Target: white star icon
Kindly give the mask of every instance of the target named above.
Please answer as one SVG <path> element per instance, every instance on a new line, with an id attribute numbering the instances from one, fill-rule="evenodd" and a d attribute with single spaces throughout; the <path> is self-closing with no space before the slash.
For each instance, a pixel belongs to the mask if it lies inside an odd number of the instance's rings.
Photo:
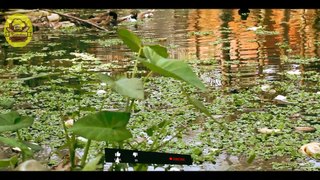
<path id="1" fill-rule="evenodd" d="M 120 163 L 121 159 L 117 157 L 115 160 L 115 161 L 117 164 Z"/>
<path id="2" fill-rule="evenodd" d="M 116 157 L 120 157 L 121 155 L 122 154 L 117 151 L 115 154 Z"/>

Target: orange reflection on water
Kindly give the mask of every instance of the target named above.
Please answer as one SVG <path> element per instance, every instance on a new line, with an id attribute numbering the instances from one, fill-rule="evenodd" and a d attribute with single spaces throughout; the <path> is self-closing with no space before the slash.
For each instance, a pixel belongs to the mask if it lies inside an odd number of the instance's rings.
<path id="1" fill-rule="evenodd" d="M 319 10 L 311 9 L 251 9 L 251 12 L 247 20 L 241 20 L 237 9 L 198 9 L 194 10 L 190 10 L 188 16 L 188 32 L 195 32 L 188 40 L 189 42 L 186 48 L 189 54 L 194 54 L 199 61 L 207 59 L 215 59 L 221 63 L 221 71 L 225 79 L 230 79 L 224 84 L 230 84 L 231 80 L 235 82 L 240 81 L 233 73 L 240 72 L 244 74 L 241 78 L 242 81 L 247 78 L 248 82 L 256 78 L 265 77 L 265 72 L 275 75 L 277 71 L 282 71 L 281 57 L 286 56 L 298 55 L 302 57 L 313 57 L 319 55 L 318 45 L 319 39 L 319 33 L 316 24 Z M 205 35 L 200 33 L 212 32 Z M 252 65 L 256 65 L 254 69 Z M 303 70 L 303 66 L 299 69 Z M 231 73 L 232 78 L 229 77 Z"/>

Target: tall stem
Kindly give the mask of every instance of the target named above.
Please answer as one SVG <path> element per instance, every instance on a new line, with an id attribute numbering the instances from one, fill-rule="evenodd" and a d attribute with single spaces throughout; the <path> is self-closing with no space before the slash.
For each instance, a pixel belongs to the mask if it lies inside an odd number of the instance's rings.
<path id="1" fill-rule="evenodd" d="M 88 139 L 88 140 L 85 147 L 84 154 L 82 157 L 81 162 L 81 167 L 84 167 L 88 154 L 91 143 L 91 139 Z"/>
<path id="2" fill-rule="evenodd" d="M 205 113 L 203 114 L 205 114 L 211 119 L 215 122 L 224 130 L 226 134 L 229 134 L 229 132 L 226 127 L 223 123 L 215 119 L 214 118 L 211 114 L 209 115 Z M 186 96 L 186 97 L 190 97 L 189 96 L 187 93 L 186 89 L 184 89 L 181 85 L 182 94 Z M 200 110 L 201 112 L 203 111 L 201 110 Z"/>
<path id="3" fill-rule="evenodd" d="M 18 129 L 16 132 L 16 133 L 19 140 L 19 141 L 23 141 L 23 140 L 19 131 Z"/>
<path id="4" fill-rule="evenodd" d="M 63 128 L 66 140 L 67 140 L 67 143 L 69 148 L 70 158 L 71 168 L 73 168 L 75 164 L 74 163 L 74 156 L 72 156 L 73 152 L 73 145 L 71 140 L 68 134 L 68 131 L 63 118 L 63 114 L 62 112 L 60 103 L 60 99 L 57 100 L 58 111 L 59 109 L 60 118 Z"/>
<path id="5" fill-rule="evenodd" d="M 133 108 L 134 100 L 135 99 L 131 99 L 131 104 L 130 102 L 130 98 L 127 98 L 126 106 L 125 111 L 127 112 L 131 112 L 132 108 Z M 132 75 L 131 78 L 134 78 L 137 72 L 138 72 L 138 67 L 137 69 L 138 64 L 138 60 L 135 60 L 135 62 Z M 139 57 L 142 51 L 140 47 L 140 49 L 138 53 L 138 57 Z"/>
<path id="6" fill-rule="evenodd" d="M 91 143 L 91 139 L 87 139 L 89 140 L 86 142 L 86 144 L 85 148 L 84 153 L 81 159 L 81 167 L 84 167 L 88 154 Z M 107 97 L 107 95 L 105 95 L 103 100 L 102 101 L 101 105 L 99 109 L 99 112 L 102 111 L 103 107 L 104 107 L 105 101 Z"/>
<path id="7" fill-rule="evenodd" d="M 61 109 L 61 105 L 60 98 L 57 98 L 57 107 L 59 112 L 60 118 L 61 123 L 63 127 L 65 138 L 66 138 L 69 150 L 70 156 L 71 169 L 74 168 L 75 165 L 74 160 L 74 156 L 72 156 L 73 148 L 73 144 L 70 139 L 67 128 L 65 125 L 65 123 L 63 117 L 63 113 Z M 50 76 L 49 75 L 49 80 L 51 83 L 51 87 L 52 87 L 54 92 L 57 92 L 56 86 L 52 83 L 52 80 Z"/>
<path id="8" fill-rule="evenodd" d="M 130 112 L 130 98 L 128 96 L 126 103 L 125 111 L 128 112 Z"/>
<path id="9" fill-rule="evenodd" d="M 146 77 L 145 75 L 144 82 L 149 78 L 149 75 L 150 77 L 153 72 L 151 70 L 147 75 Z"/>
<path id="10" fill-rule="evenodd" d="M 16 132 L 16 133 L 19 140 L 20 141 L 22 142 L 23 140 L 19 131 L 18 129 Z M 25 154 L 26 153 L 22 152 L 22 160 L 25 161 L 26 159 Z"/>

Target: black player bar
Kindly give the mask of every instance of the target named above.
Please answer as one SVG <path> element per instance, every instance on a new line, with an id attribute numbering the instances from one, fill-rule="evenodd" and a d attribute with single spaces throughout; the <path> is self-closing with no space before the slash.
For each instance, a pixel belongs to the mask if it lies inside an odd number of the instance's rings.
<path id="1" fill-rule="evenodd" d="M 192 159 L 190 155 L 176 154 L 165 153 L 151 152 L 141 151 L 131 150 L 117 149 L 105 148 L 105 160 L 106 162 L 125 163 L 136 163 L 157 164 L 182 164 L 191 165 L 192 163 Z"/>

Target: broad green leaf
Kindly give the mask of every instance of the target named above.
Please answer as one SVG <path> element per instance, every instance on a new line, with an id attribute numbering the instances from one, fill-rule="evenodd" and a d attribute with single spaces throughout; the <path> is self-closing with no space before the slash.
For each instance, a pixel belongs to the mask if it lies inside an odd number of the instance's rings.
<path id="1" fill-rule="evenodd" d="M 147 67 L 151 70 L 164 76 L 175 78 L 175 79 L 184 81 L 191 85 L 192 85 L 202 90 L 206 90 L 205 86 L 202 82 L 192 70 L 188 64 L 180 60 L 168 59 L 162 57 L 149 47 L 144 47 L 143 50 L 146 56 L 150 61 L 143 60 L 139 60 Z"/>
<path id="2" fill-rule="evenodd" d="M 140 38 L 133 33 L 128 30 L 124 29 L 119 29 L 118 31 L 118 35 L 127 46 L 133 51 L 138 53 L 141 48 L 142 48 L 142 44 Z"/>
<path id="3" fill-rule="evenodd" d="M 149 45 L 149 47 L 159 55 L 165 58 L 167 58 L 169 55 L 167 51 L 167 48 L 163 46 L 159 45 Z"/>
<path id="4" fill-rule="evenodd" d="M 127 79 L 129 78 L 124 78 L 114 81 L 110 76 L 103 74 L 98 74 L 98 78 L 103 82 L 107 83 L 111 88 L 113 90 L 124 96 L 137 99 L 144 99 L 144 92 L 143 83 L 141 79 L 135 78 Z"/>
<path id="5" fill-rule="evenodd" d="M 98 76 L 97 77 L 103 82 L 109 85 L 109 86 L 113 86 L 114 84 L 114 80 L 109 76 L 105 74 L 100 73 L 96 75 Z"/>
<path id="6" fill-rule="evenodd" d="M 113 90 L 124 96 L 137 99 L 144 99 L 144 92 L 143 83 L 141 79 L 135 78 L 127 79 L 129 78 L 125 78 L 115 81 L 115 82 L 113 87 L 111 87 Z"/>
<path id="7" fill-rule="evenodd" d="M 210 117 L 211 117 L 211 114 L 208 110 L 203 104 L 202 102 L 188 95 L 187 96 L 188 102 L 193 105 L 194 105 L 194 107 L 201 111 L 203 113 Z"/>
<path id="8" fill-rule="evenodd" d="M 149 47 L 160 56 L 164 58 L 167 58 L 169 55 L 167 51 L 167 48 L 160 45 L 148 45 L 148 47 Z M 146 54 L 145 56 L 144 52 L 142 52 L 143 56 L 141 57 L 146 57 Z"/>
<path id="9" fill-rule="evenodd" d="M 143 49 L 144 55 L 145 55 L 147 59 L 149 59 L 151 63 L 155 64 L 160 60 L 165 58 L 161 56 L 158 53 L 148 46 L 145 46 Z M 140 61 L 144 59 L 139 59 Z"/>
<path id="10" fill-rule="evenodd" d="M 127 128 L 126 130 L 126 126 L 128 122 L 130 117 L 130 113 L 124 112 L 101 111 L 101 112 L 90 114 L 82 118 L 75 122 L 73 127 L 71 129 L 75 134 L 89 139 L 100 141 L 106 141 L 119 142 L 127 139 L 133 136 Z"/>
<path id="11" fill-rule="evenodd" d="M 4 159 L 0 159 L 0 168 L 3 168 L 10 167 L 14 168 L 18 161 L 18 157 L 17 156 L 13 156 L 10 158 Z"/>
<path id="12" fill-rule="evenodd" d="M 19 147 L 26 156 L 32 156 L 32 151 L 24 144 L 16 140 L 15 139 L 2 137 L 0 135 L 0 142 L 1 142 L 10 146 L 11 147 Z"/>
<path id="13" fill-rule="evenodd" d="M 1 114 L 0 117 L 0 132 L 9 131 L 14 131 L 23 128 L 31 126 L 33 122 L 33 120 L 31 117 L 25 116 L 21 116 L 15 111 L 13 111 L 5 114 Z"/>
<path id="14" fill-rule="evenodd" d="M 104 156 L 101 154 L 99 155 L 87 163 L 83 169 L 81 170 L 84 171 L 95 171 L 97 168 L 98 163 L 99 165 L 100 159 Z"/>

